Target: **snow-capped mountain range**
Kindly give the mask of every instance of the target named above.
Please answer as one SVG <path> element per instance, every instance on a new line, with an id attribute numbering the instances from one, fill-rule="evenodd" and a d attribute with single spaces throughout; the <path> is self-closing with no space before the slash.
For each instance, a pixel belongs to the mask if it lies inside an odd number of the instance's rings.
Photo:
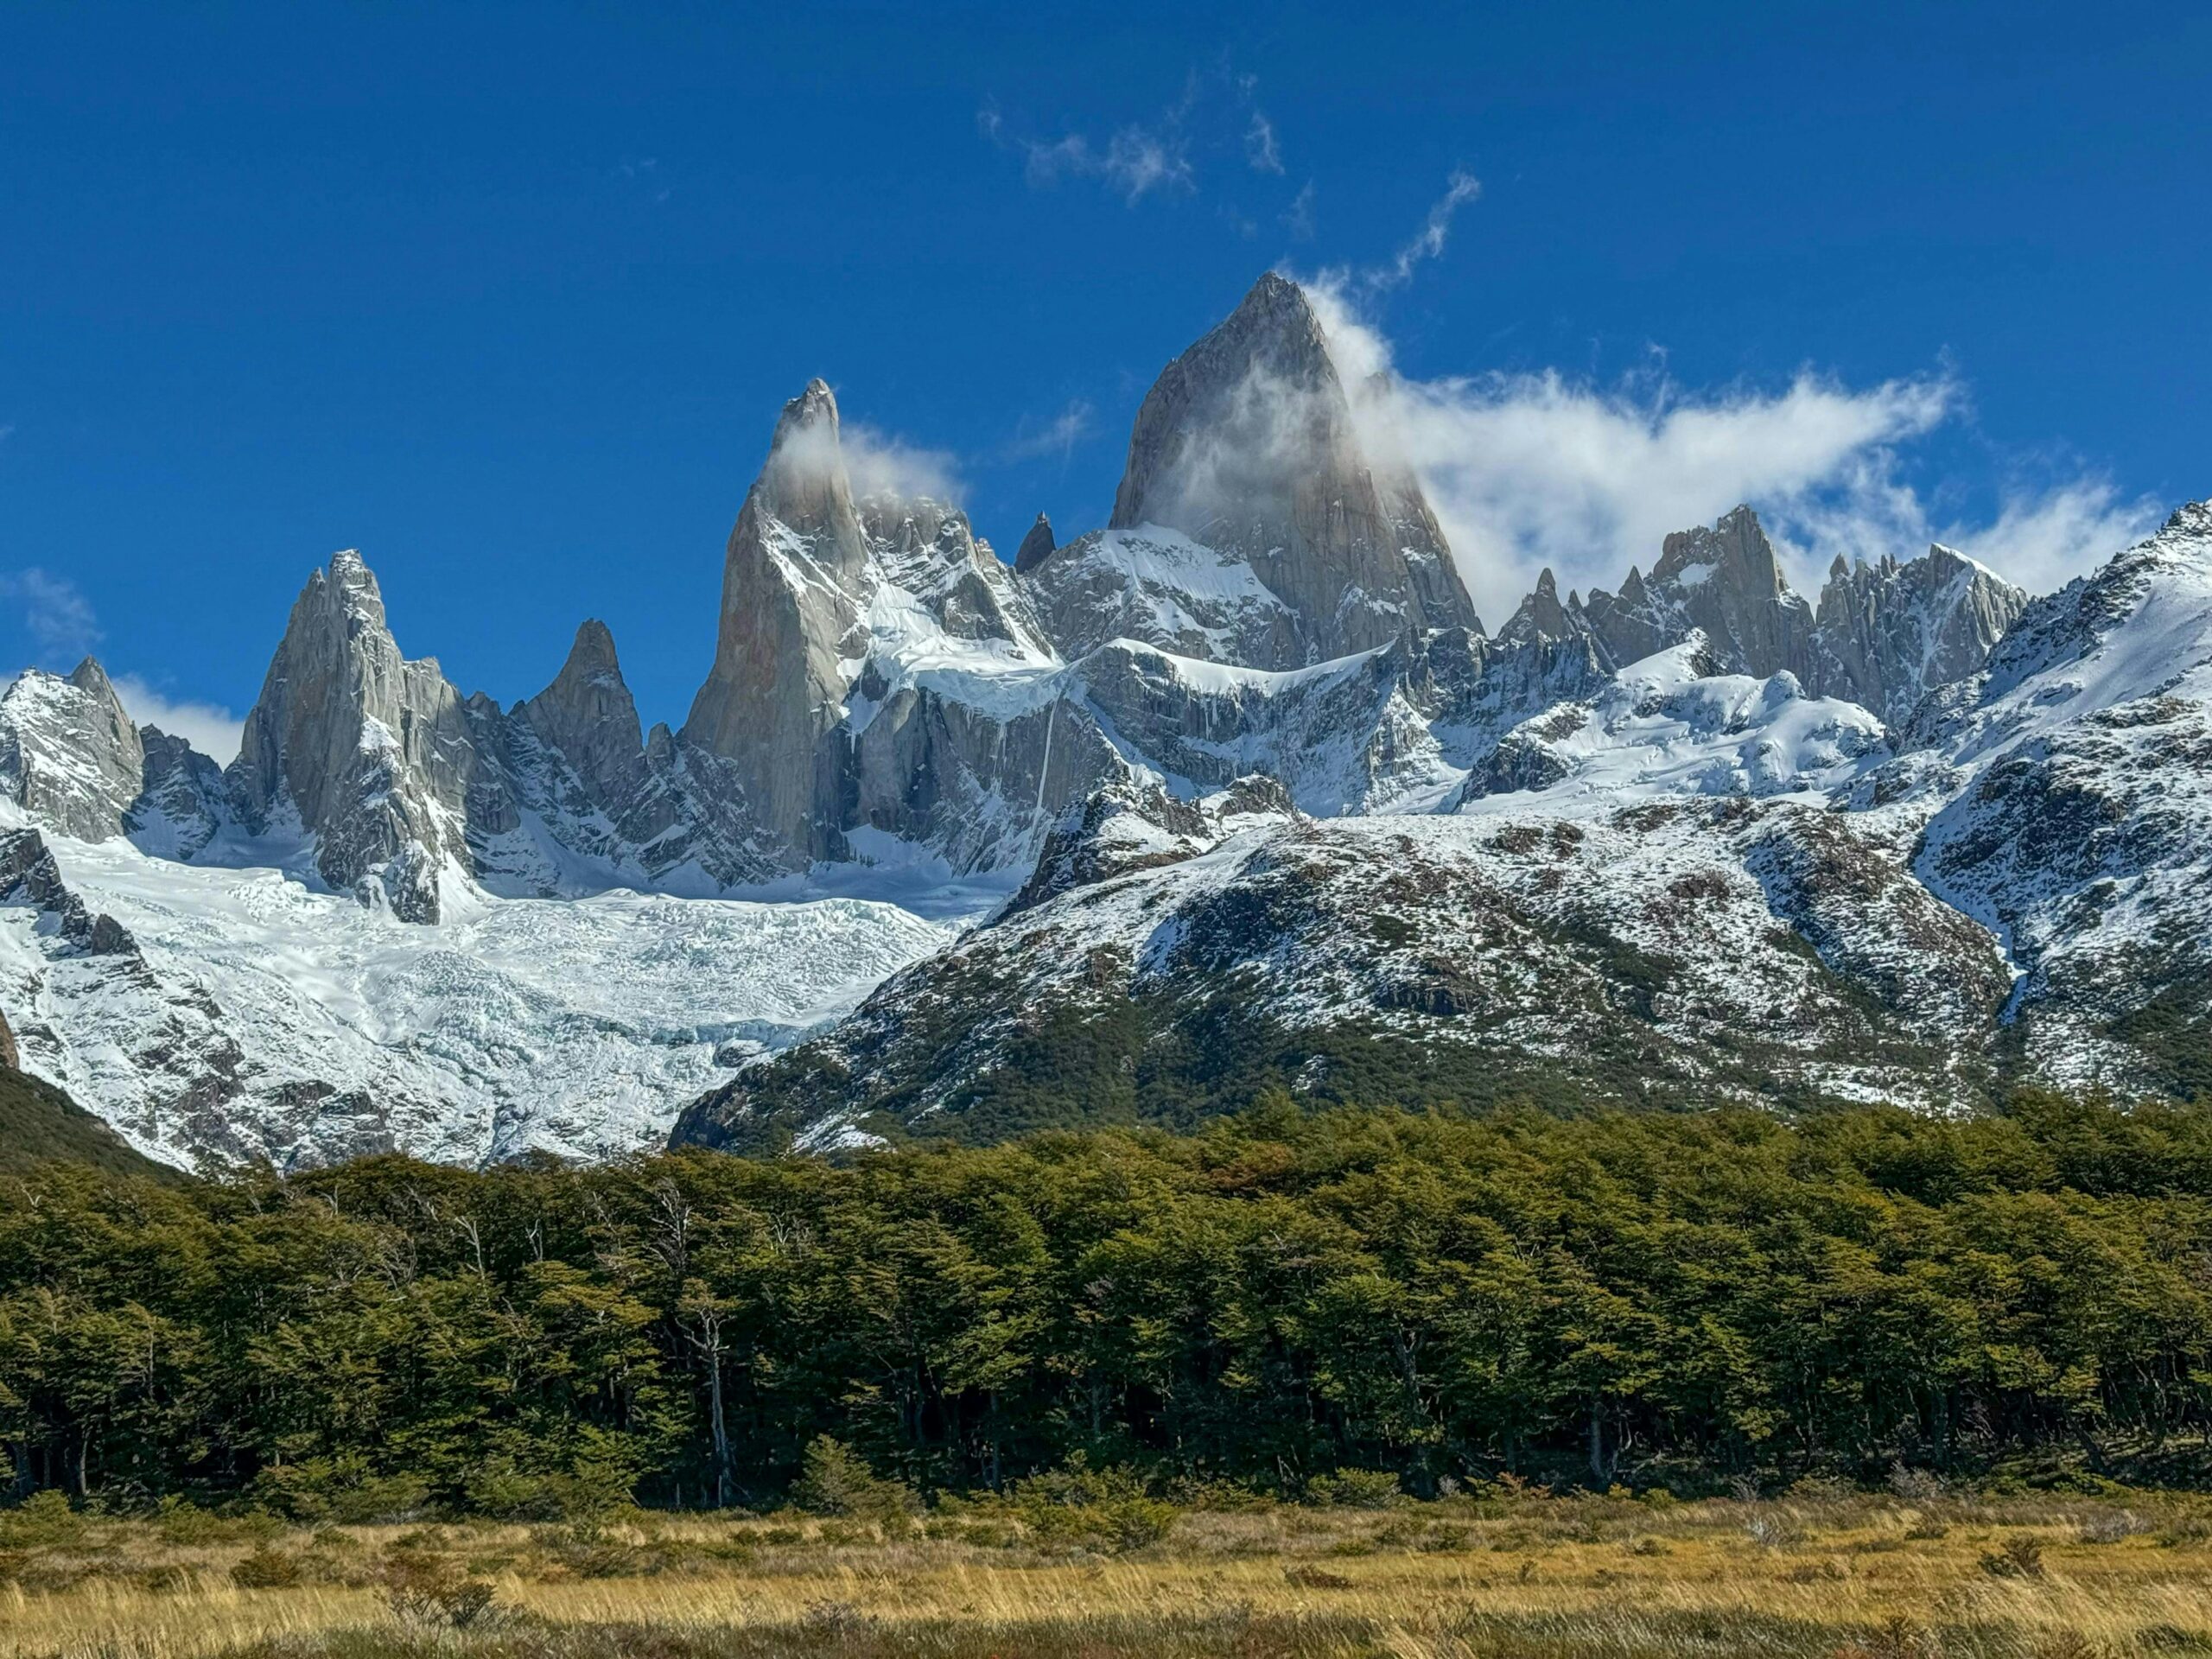
<path id="1" fill-rule="evenodd" d="M 1187 1116 L 1278 1084 L 1299 1093 L 1482 1097 L 1573 1084 L 1622 1095 L 1972 1101 L 2017 1073 L 2139 1090 L 2193 1087 L 2208 992 L 2205 760 L 2212 757 L 2212 510 L 2195 505 L 2089 579 L 2037 601 L 1950 549 L 1834 569 L 1815 602 L 1795 592 L 1749 507 L 1667 538 L 1649 574 L 1562 600 L 1549 574 L 1494 633 L 1481 625 L 1414 476 L 1365 448 L 1321 322 L 1297 286 L 1269 275 L 1221 326 L 1169 365 L 1140 409 L 1111 523 L 1060 545 L 1041 518 L 1009 566 L 950 504 L 854 493 L 830 389 L 817 380 L 785 407 L 728 544 L 715 654 L 685 724 L 643 731 L 607 629 L 589 620 L 545 690 L 505 707 L 401 652 L 370 569 L 349 551 L 308 576 L 228 767 L 132 719 L 99 664 L 21 677 L 0 702 L 0 999 L 22 1058 L 155 1155 L 311 1161 L 390 1145 L 443 1159 L 604 1154 L 659 1140 L 820 1146 L 904 1130 L 984 1135 L 1077 1116 Z"/>

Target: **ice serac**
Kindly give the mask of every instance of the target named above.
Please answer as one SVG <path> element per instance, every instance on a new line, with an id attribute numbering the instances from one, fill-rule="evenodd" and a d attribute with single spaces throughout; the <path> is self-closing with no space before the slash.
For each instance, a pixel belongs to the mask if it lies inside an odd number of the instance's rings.
<path id="1" fill-rule="evenodd" d="M 1227 320 L 1168 365 L 1146 397 L 1136 418 L 1110 524 L 1039 561 L 1029 572 L 1047 628 L 1063 653 L 1074 657 L 1122 635 L 1187 654 L 1270 670 L 1289 670 L 1376 648 L 1403 635 L 1474 623 L 1474 613 L 1436 524 L 1410 474 L 1376 465 L 1363 448 L 1351 403 L 1314 310 L 1297 285 L 1269 272 Z"/>
<path id="2" fill-rule="evenodd" d="M 783 409 L 763 470 L 749 491 L 727 545 L 715 658 L 681 735 L 686 744 L 728 763 L 759 819 L 792 868 L 842 852 L 832 779 L 823 774 L 827 739 L 841 721 L 861 626 L 868 550 L 840 448 L 837 404 L 827 384 L 817 378 Z"/>
<path id="3" fill-rule="evenodd" d="M 95 842 L 124 834 L 126 817 L 141 791 L 144 757 L 143 742 L 107 676 L 95 660 L 87 657 L 65 677 L 35 670 L 26 671 L 0 699 L 0 793 L 60 834 Z"/>
<path id="4" fill-rule="evenodd" d="M 448 871 L 465 870 L 470 792 L 481 770 L 461 698 L 432 659 L 405 660 L 390 632 L 378 583 L 357 553 L 348 550 L 312 575 L 297 600 L 245 731 L 240 754 L 226 773 L 229 799 L 242 825 L 255 836 L 294 833 L 312 838 L 314 868 L 329 886 L 383 900 L 403 919 L 434 922 L 441 912 L 441 885 Z"/>

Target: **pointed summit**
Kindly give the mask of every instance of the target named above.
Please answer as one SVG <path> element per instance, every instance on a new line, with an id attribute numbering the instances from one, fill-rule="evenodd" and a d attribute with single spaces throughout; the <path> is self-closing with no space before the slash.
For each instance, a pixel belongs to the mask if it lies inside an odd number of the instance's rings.
<path id="1" fill-rule="evenodd" d="M 143 741 L 100 664 L 88 656 L 65 677 L 36 670 L 25 671 L 0 698 L 0 791 L 60 834 L 87 842 L 110 839 L 124 833 L 125 816 L 143 790 Z"/>
<path id="2" fill-rule="evenodd" d="M 1230 317 L 1166 366 L 1140 406 L 1108 534 L 1153 526 L 1178 532 L 1225 566 L 1246 568 L 1233 582 L 1279 613 L 1211 647 L 1212 653 L 1253 666 L 1280 670 L 1357 652 L 1439 626 L 1467 626 L 1474 614 L 1436 523 L 1409 472 L 1369 454 L 1318 314 L 1297 285 L 1272 272 L 1262 276 Z M 1086 556 L 1059 556 L 1031 567 L 1061 650 L 1076 655 L 1094 644 L 1103 573 Z M 1189 649 L 1180 635 L 1158 643 Z M 1119 559 L 1119 542 L 1099 550 Z"/>
<path id="3" fill-rule="evenodd" d="M 357 552 L 346 550 L 311 575 L 296 600 L 244 733 L 239 756 L 226 772 L 226 787 L 238 821 L 252 834 L 279 832 L 312 836 L 317 871 L 333 887 L 380 899 L 404 920 L 437 920 L 441 872 L 467 865 L 461 834 L 478 762 L 461 698 L 433 659 L 405 660 L 390 631 L 377 582 Z"/>
<path id="4" fill-rule="evenodd" d="M 1542 568 L 1534 588 L 1497 636 L 1501 644 L 1524 644 L 1546 640 L 1562 640 L 1588 633 L 1588 625 L 1580 619 L 1579 601 L 1571 607 L 1560 602 L 1553 570 L 1548 567 Z"/>
<path id="5" fill-rule="evenodd" d="M 613 820 L 620 817 L 643 785 L 645 760 L 642 730 L 632 696 L 623 678 L 612 635 L 604 622 L 588 619 L 579 628 L 561 671 L 545 690 L 515 710 L 546 745 L 560 753 L 582 783 L 591 803 Z"/>
<path id="6" fill-rule="evenodd" d="M 827 384 L 817 378 L 783 407 L 761 474 L 749 491 L 727 545 L 715 659 L 681 734 L 684 743 L 733 765 L 739 788 L 775 842 L 802 866 L 823 843 L 821 804 L 816 747 L 842 716 L 847 687 L 845 645 L 861 622 L 869 546 L 841 453 L 836 402 Z"/>
<path id="7" fill-rule="evenodd" d="M 1040 512 L 1018 547 L 1014 561 L 1014 568 L 1018 573 L 1027 574 L 1052 553 L 1056 548 L 1053 530 L 1047 515 Z"/>

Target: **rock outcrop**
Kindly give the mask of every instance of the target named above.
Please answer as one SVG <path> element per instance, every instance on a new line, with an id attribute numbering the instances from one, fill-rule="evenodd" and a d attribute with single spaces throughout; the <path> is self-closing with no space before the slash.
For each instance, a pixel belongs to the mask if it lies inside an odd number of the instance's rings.
<path id="1" fill-rule="evenodd" d="M 1934 543 L 1923 556 L 1904 562 L 1885 556 L 1877 562 L 1848 565 L 1839 556 L 1817 602 L 1815 640 L 1804 678 L 1815 693 L 1858 702 L 1894 724 L 1906 721 L 1931 690 L 1967 679 L 1977 672 L 2028 603 L 2028 594 L 1956 550 Z"/>
<path id="2" fill-rule="evenodd" d="M 1761 677 L 1789 672 L 1812 695 L 1853 701 L 1893 723 L 1905 721 L 1929 691 L 1974 674 L 2026 603 L 2025 593 L 1954 550 L 1936 545 L 1918 559 L 1834 564 L 1815 607 L 1789 588 L 1775 550 L 1752 509 L 1739 505 L 1713 524 L 1670 535 L 1649 579 L 1632 568 L 1618 594 L 1600 589 L 1560 602 L 1548 571 L 1501 637 L 1535 632 L 1551 638 L 1586 633 L 1598 639 L 1611 663 L 1624 666 L 1700 634 L 1726 671 Z"/>
<path id="3" fill-rule="evenodd" d="M 1052 527 L 1047 516 L 1041 512 L 1018 546 L 1014 561 L 1014 569 L 1018 574 L 1027 575 L 1055 550 L 1057 545 Z"/>
<path id="4" fill-rule="evenodd" d="M 228 799 L 250 835 L 311 836 L 315 868 L 329 886 L 385 901 L 403 919 L 433 922 L 441 912 L 441 884 L 448 872 L 464 868 L 470 791 L 480 772 L 462 700 L 433 659 L 407 660 L 389 630 L 378 585 L 357 553 L 348 550 L 312 575 L 298 598 L 245 728 L 240 753 L 226 772 Z"/>
<path id="5" fill-rule="evenodd" d="M 66 678 L 34 669 L 25 671 L 0 700 L 0 793 L 60 834 L 92 842 L 124 835 L 126 817 L 142 791 L 145 754 L 142 740 L 103 669 L 87 657 Z"/>

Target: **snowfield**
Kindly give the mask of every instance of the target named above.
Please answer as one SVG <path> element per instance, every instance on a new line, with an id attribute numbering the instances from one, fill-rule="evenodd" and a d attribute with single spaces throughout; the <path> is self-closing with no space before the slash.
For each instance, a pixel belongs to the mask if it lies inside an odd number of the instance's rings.
<path id="1" fill-rule="evenodd" d="M 433 1159 L 477 1164 L 533 1150 L 600 1158 L 658 1143 L 682 1104 L 753 1056 L 779 1049 L 846 1012 L 890 972 L 944 947 L 965 919 L 958 912 L 931 920 L 888 902 L 840 897 L 760 903 L 615 891 L 567 900 L 474 898 L 446 923 L 416 925 L 270 868 L 204 868 L 148 857 L 121 840 L 92 845 L 48 836 L 67 882 L 92 912 L 111 914 L 136 937 L 141 961 L 71 953 L 42 925 L 44 912 L 0 906 L 0 996 L 15 1022 L 27 1068 L 71 1090 L 150 1155 L 188 1163 L 196 1145 L 283 1164 L 397 1145 Z"/>

